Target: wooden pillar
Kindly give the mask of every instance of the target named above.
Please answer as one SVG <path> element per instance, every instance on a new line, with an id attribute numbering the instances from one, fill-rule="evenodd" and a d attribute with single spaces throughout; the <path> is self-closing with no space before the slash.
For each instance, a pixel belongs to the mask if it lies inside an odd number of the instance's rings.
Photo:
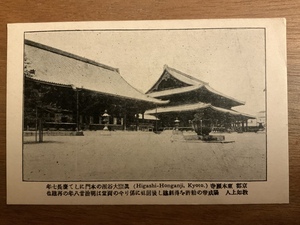
<path id="1" fill-rule="evenodd" d="M 140 130 L 139 129 L 139 115 L 137 112 L 135 117 L 136 121 L 136 131 Z"/>
<path id="2" fill-rule="evenodd" d="M 115 117 L 113 117 L 113 124 L 116 125 L 117 123 L 117 118 Z"/>
<path id="3" fill-rule="evenodd" d="M 39 119 L 39 142 L 43 142 L 43 132 L 42 119 Z"/>
<path id="4" fill-rule="evenodd" d="M 245 131 L 244 120 L 242 120 L 242 131 L 244 132 Z"/>
<path id="5" fill-rule="evenodd" d="M 248 120 L 246 120 L 246 131 L 248 131 Z"/>
<path id="6" fill-rule="evenodd" d="M 156 111 L 155 116 L 156 117 L 155 124 L 155 131 L 156 133 L 158 129 L 157 118 L 157 104 L 156 106 L 155 110 L 156 108 L 155 113 Z"/>
<path id="7" fill-rule="evenodd" d="M 35 128 L 35 142 L 38 142 L 38 137 L 37 139 L 38 133 L 37 134 L 38 130 L 38 116 L 37 105 L 36 107 L 36 119 L 35 123 L 36 121 Z"/>
<path id="8" fill-rule="evenodd" d="M 126 128 L 127 120 L 127 116 L 125 111 L 123 118 L 123 130 L 124 130 L 128 129 Z"/>

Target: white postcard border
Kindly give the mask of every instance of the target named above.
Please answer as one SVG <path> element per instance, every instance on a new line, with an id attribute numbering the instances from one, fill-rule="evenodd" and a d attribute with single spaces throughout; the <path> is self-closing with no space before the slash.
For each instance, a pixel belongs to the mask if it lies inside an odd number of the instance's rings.
<path id="1" fill-rule="evenodd" d="M 231 19 L 227 20 L 192 20 L 148 21 L 80 22 L 58 23 L 8 24 L 7 105 L 7 204 L 13 204 L 248 204 L 271 203 L 289 203 L 288 158 L 288 130 L 287 107 L 287 85 L 286 28 L 285 19 Z M 129 190 L 144 190 L 133 187 L 137 182 L 37 182 L 22 182 L 22 119 L 23 85 L 22 81 L 23 67 L 23 52 L 24 32 L 31 31 L 76 29 L 80 30 L 95 29 L 132 29 L 141 28 L 145 29 L 184 28 L 200 28 L 259 27 L 266 29 L 266 79 L 267 89 L 267 143 L 268 147 L 267 158 L 267 181 L 251 182 L 181 182 L 158 181 L 138 182 L 151 185 L 152 183 L 181 184 L 188 187 L 190 183 L 210 186 L 211 183 L 222 183 L 228 184 L 247 183 L 248 195 L 225 195 L 226 191 L 222 189 L 219 196 L 198 195 L 170 196 L 160 196 L 157 192 L 167 190 L 163 188 L 156 188 L 157 196 L 144 196 L 140 195 L 130 196 L 99 196 L 95 197 L 69 196 L 47 196 L 47 184 L 55 185 L 67 183 L 77 185 L 84 184 L 129 184 Z"/>

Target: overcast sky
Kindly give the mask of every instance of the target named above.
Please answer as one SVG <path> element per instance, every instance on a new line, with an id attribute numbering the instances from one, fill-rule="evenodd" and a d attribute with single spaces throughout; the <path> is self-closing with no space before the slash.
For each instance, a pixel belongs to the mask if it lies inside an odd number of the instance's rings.
<path id="1" fill-rule="evenodd" d="M 211 87 L 224 94 L 245 102 L 245 106 L 240 106 L 233 109 L 254 115 L 265 109 L 265 51 L 264 30 L 260 29 L 207 29 L 203 30 L 177 30 L 101 31 L 70 31 L 31 33 L 26 33 L 25 38 L 34 41 L 76 54 L 119 69 L 121 74 L 131 85 L 144 92 L 145 92 L 155 83 L 162 73 L 165 64 L 176 69 L 209 83 Z"/>

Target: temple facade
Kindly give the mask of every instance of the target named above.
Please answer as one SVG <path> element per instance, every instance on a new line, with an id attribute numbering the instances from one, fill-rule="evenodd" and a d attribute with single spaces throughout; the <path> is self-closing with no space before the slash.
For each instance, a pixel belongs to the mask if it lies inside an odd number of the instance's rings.
<path id="1" fill-rule="evenodd" d="M 144 116 L 145 111 L 158 105 L 166 104 L 167 102 L 148 96 L 134 88 L 123 79 L 118 69 L 91 60 L 86 58 L 29 40 L 25 40 L 24 51 L 24 130 L 36 130 L 40 123 L 44 130 L 82 130 L 86 129 L 95 130 L 101 130 L 107 122 L 109 130 L 138 130 L 140 121 L 138 115 Z"/>
<path id="2" fill-rule="evenodd" d="M 247 131 L 248 127 L 248 119 L 253 119 L 254 117 L 231 109 L 236 106 L 244 105 L 245 103 L 241 101 L 220 93 L 209 86 L 209 84 L 194 77 L 172 68 L 165 65 L 162 74 L 157 81 L 146 93 L 148 96 L 162 100 L 169 101 L 167 105 L 157 107 L 147 111 L 144 113 L 158 117 L 160 120 L 160 129 L 166 129 L 174 127 L 177 122 L 180 129 L 188 129 L 198 124 L 202 127 L 210 127 L 212 131 L 236 131 L 240 132 Z"/>

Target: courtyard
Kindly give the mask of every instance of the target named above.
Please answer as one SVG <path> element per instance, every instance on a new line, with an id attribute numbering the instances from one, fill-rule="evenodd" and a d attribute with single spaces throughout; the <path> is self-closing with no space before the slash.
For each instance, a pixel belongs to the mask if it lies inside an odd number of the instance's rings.
<path id="1" fill-rule="evenodd" d="M 86 131 L 83 136 L 44 136 L 44 143 L 34 143 L 34 137 L 24 137 L 23 154 L 23 180 L 28 181 L 139 181 L 157 180 L 204 181 L 249 181 L 266 180 L 266 133 L 225 133 L 225 140 L 235 141 L 231 143 L 211 143 L 187 141 L 175 141 L 170 133 L 157 134 L 150 132 L 136 132 L 116 131 L 106 135 L 101 131 Z"/>

